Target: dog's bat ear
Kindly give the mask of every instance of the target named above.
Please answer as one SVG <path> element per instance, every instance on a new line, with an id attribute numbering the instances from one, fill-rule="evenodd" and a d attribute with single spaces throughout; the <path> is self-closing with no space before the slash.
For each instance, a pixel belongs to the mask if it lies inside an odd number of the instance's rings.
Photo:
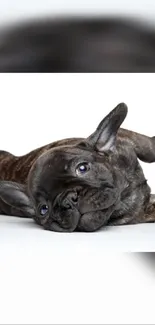
<path id="1" fill-rule="evenodd" d="M 113 150 L 115 146 L 116 137 L 118 130 L 123 122 L 127 114 L 128 110 L 126 104 L 122 103 L 121 103 L 115 107 L 100 123 L 97 128 L 95 132 L 89 136 L 86 140 L 88 144 L 92 146 L 98 151 L 103 152 L 111 150 Z"/>
<path id="2" fill-rule="evenodd" d="M 15 182 L 7 181 L 0 181 L 0 197 L 4 202 L 10 206 L 20 210 L 26 214 L 34 216 L 33 215 L 35 214 L 34 211 L 31 200 L 30 199 L 26 191 L 26 187 L 23 185 Z"/>

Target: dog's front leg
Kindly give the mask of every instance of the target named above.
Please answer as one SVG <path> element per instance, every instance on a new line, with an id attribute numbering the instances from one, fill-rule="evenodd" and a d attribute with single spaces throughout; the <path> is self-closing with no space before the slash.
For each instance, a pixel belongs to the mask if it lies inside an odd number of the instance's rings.
<path id="1" fill-rule="evenodd" d="M 127 225 L 145 223 L 154 223 L 155 221 L 155 194 L 151 194 L 149 204 L 148 202 L 148 206 L 137 215 L 133 217 L 131 214 L 125 214 L 121 216 L 115 217 L 110 218 L 108 225 L 112 226 L 121 225 Z"/>
<path id="2" fill-rule="evenodd" d="M 155 222 L 155 194 L 151 194 L 150 199 L 150 201 L 147 208 L 146 208 L 145 212 L 143 216 L 143 222 L 148 223 Z"/>

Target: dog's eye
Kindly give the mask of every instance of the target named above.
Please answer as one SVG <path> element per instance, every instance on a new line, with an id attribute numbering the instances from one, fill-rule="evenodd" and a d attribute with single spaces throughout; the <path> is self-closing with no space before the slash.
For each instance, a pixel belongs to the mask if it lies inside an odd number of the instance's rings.
<path id="1" fill-rule="evenodd" d="M 77 166 L 76 171 L 78 174 L 83 174 L 89 171 L 90 167 L 88 163 L 84 162 L 85 163 L 81 163 Z"/>
<path id="2" fill-rule="evenodd" d="M 41 216 L 45 216 L 48 212 L 49 211 L 49 207 L 45 204 L 43 205 L 41 205 L 40 208 L 40 214 Z"/>

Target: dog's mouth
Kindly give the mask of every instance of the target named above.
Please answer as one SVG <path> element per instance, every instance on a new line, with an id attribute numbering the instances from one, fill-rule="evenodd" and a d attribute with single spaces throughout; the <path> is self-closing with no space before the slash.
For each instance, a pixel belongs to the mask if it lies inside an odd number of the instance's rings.
<path id="1" fill-rule="evenodd" d="M 84 215 L 89 214 L 94 214 L 94 219 L 96 211 L 103 211 L 103 224 L 107 222 L 106 217 L 104 221 L 104 211 L 114 205 L 118 198 L 118 193 L 111 188 L 107 188 L 105 191 L 101 190 L 99 191 L 95 189 L 91 189 L 91 191 L 82 192 L 74 190 L 59 194 L 56 198 L 53 204 L 51 217 L 45 218 L 42 223 L 42 226 L 46 229 L 55 231 L 60 232 L 71 232 L 75 231 L 78 227 L 80 220 Z"/>
<path id="2" fill-rule="evenodd" d="M 73 232 L 76 228 L 79 222 L 81 215 L 79 208 L 79 193 L 76 191 L 69 191 L 66 193 L 62 193 L 57 196 L 53 204 L 52 211 L 51 226 L 49 227 L 53 228 L 50 230 L 69 232 Z"/>

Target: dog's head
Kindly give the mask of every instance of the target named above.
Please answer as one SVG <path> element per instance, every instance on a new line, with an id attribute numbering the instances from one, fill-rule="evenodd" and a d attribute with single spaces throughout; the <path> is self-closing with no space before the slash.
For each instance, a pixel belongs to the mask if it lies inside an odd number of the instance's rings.
<path id="1" fill-rule="evenodd" d="M 33 208 L 32 214 L 36 221 L 45 228 L 57 231 L 74 231 L 78 226 L 80 219 L 84 214 L 93 213 L 97 211 L 106 211 L 114 206 L 119 199 L 120 193 L 119 183 L 117 175 L 117 171 L 114 167 L 112 161 L 112 157 L 117 151 L 115 146 L 116 142 L 117 131 L 127 115 L 127 108 L 125 104 L 119 104 L 116 108 L 107 115 L 101 122 L 94 133 L 89 136 L 88 138 L 78 142 L 74 145 L 70 145 L 54 147 L 43 154 L 35 161 L 29 173 L 28 180 L 28 185 L 27 192 L 21 185 L 5 182 L 0 185 L 3 200 L 10 203 L 10 195 L 13 206 L 20 206 L 24 209 L 29 211 Z M 104 218 L 103 224 L 107 223 L 107 217 Z"/>

